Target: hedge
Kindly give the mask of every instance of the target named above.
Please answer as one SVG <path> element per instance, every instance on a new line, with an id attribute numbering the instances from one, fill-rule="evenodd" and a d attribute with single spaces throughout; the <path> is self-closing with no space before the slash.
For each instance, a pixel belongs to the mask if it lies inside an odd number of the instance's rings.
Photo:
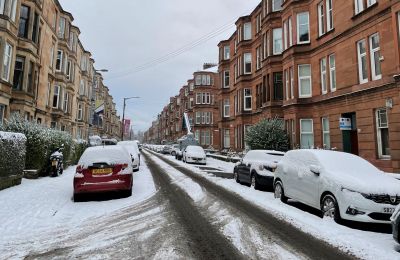
<path id="1" fill-rule="evenodd" d="M 0 130 L 12 132 L 21 133 L 25 135 L 27 140 L 26 145 L 26 154 L 25 169 L 30 170 L 38 170 L 41 176 L 48 175 L 49 158 L 52 153 L 63 144 L 64 148 L 63 153 L 65 167 L 68 162 L 75 162 L 77 157 L 81 155 L 82 148 L 72 140 L 72 137 L 69 133 L 45 127 L 34 122 L 30 122 L 23 119 L 19 115 L 14 115 L 7 122 L 0 126 Z"/>
<path id="2" fill-rule="evenodd" d="M 27 139 L 23 134 L 16 133 L 0 132 L 0 190 L 16 185 L 20 184 L 25 164 L 26 143 Z"/>

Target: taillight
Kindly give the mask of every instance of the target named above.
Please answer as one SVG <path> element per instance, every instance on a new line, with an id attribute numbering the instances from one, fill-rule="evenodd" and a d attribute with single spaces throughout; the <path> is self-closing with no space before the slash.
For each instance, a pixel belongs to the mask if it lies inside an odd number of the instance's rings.
<path id="1" fill-rule="evenodd" d="M 118 165 L 116 169 L 117 170 L 117 174 L 121 174 L 119 175 L 126 174 L 130 174 L 132 173 L 130 167 L 129 169 L 129 164 L 121 164 L 123 165 Z"/>
<path id="2" fill-rule="evenodd" d="M 83 167 L 80 165 L 79 164 L 76 168 L 76 172 L 74 176 L 74 178 L 84 178 L 83 171 Z"/>
<path id="3" fill-rule="evenodd" d="M 78 173 L 82 173 L 83 171 L 83 167 L 80 165 L 79 164 L 76 168 L 76 172 Z"/>
<path id="4" fill-rule="evenodd" d="M 123 164 L 122 166 L 122 170 L 126 170 L 124 169 L 128 168 L 128 164 Z"/>

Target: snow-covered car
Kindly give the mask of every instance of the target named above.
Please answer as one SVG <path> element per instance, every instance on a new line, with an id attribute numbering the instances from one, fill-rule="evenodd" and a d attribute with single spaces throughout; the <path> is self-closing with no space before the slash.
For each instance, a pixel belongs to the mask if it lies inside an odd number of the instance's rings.
<path id="1" fill-rule="evenodd" d="M 179 144 L 176 144 L 172 145 L 171 155 L 175 157 L 178 151 L 180 151 L 180 147 Z"/>
<path id="2" fill-rule="evenodd" d="M 164 145 L 161 152 L 163 154 L 170 154 L 172 150 L 172 146 L 170 145 Z"/>
<path id="3" fill-rule="evenodd" d="M 117 143 L 119 144 L 117 145 L 124 147 L 131 156 L 132 160 L 132 163 L 133 171 L 138 171 L 140 166 L 140 155 L 139 150 L 135 141 L 122 141 Z"/>
<path id="4" fill-rule="evenodd" d="M 396 209 L 391 218 L 392 226 L 393 237 L 397 243 L 400 243 L 400 209 L 400 205 L 398 205 Z"/>
<path id="5" fill-rule="evenodd" d="M 203 148 L 199 146 L 187 146 L 185 150 L 183 152 L 183 161 L 187 163 L 189 163 L 206 164 L 206 155 Z"/>
<path id="6" fill-rule="evenodd" d="M 237 183 L 244 183 L 250 185 L 256 189 L 272 189 L 274 180 L 274 172 L 276 168 L 277 164 L 283 157 L 285 153 L 284 152 L 265 150 L 250 150 L 244 157 L 240 162 L 238 162 L 234 168 L 234 178 Z"/>
<path id="7" fill-rule="evenodd" d="M 359 157 L 348 153 L 323 150 L 295 150 L 287 152 L 278 164 L 275 172 L 274 189 L 275 198 L 280 198 L 284 203 L 290 198 L 313 207 L 321 210 L 324 216 L 332 217 L 338 222 L 341 218 L 359 222 L 390 223 L 390 218 L 394 211 L 396 206 L 400 204 L 400 182 L 395 181 L 377 168 L 367 161 Z"/>
<path id="8" fill-rule="evenodd" d="M 120 191 L 126 196 L 132 196 L 133 175 L 132 162 L 129 154 L 122 146 L 98 146 L 96 147 L 91 147 L 85 150 L 78 163 L 74 177 L 73 183 L 74 191 L 74 201 L 80 200 L 81 195 L 89 193 L 95 193 L 109 191 Z"/>

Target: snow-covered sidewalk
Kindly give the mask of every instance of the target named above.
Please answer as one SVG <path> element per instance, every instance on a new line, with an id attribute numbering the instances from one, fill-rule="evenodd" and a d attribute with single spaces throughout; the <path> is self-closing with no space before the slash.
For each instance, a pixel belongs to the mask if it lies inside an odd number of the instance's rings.
<path id="1" fill-rule="evenodd" d="M 285 204 L 275 199 L 273 193 L 267 192 L 257 191 L 246 186 L 238 184 L 233 180 L 224 179 L 212 176 L 201 171 L 194 165 L 185 164 L 181 161 L 177 161 L 173 157 L 164 155 L 164 157 L 175 163 L 188 168 L 207 179 L 239 195 L 247 200 L 251 203 L 263 208 L 277 217 L 288 222 L 302 230 L 331 244 L 338 247 L 344 251 L 351 253 L 363 259 L 400 259 L 400 247 L 393 239 L 392 235 L 381 233 L 365 231 L 337 224 L 333 220 L 325 218 L 324 219 L 290 205 Z M 209 158 L 207 158 L 207 166 L 233 171 L 234 163 L 229 163 Z"/>
<path id="2" fill-rule="evenodd" d="M 151 174 L 146 166 L 142 166 L 139 172 L 134 173 L 133 196 L 121 199 L 106 201 L 74 203 L 72 200 L 73 190 L 73 178 L 75 171 L 75 167 L 70 167 L 65 171 L 63 175 L 57 178 L 44 178 L 37 180 L 28 180 L 24 179 L 21 185 L 6 190 L 0 191 L 0 259 L 17 258 L 23 258 L 29 251 L 36 250 L 46 249 L 48 245 L 42 245 L 39 241 L 45 237 L 49 238 L 49 233 L 55 234 L 60 230 L 61 236 L 66 235 L 62 232 L 77 232 L 84 226 L 86 222 L 108 214 L 112 214 L 127 207 L 137 204 L 151 197 L 156 191 Z"/>

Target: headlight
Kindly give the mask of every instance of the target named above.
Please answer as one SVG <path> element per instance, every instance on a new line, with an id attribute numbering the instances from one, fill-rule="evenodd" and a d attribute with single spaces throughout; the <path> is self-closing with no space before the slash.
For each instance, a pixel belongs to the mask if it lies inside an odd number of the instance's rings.
<path id="1" fill-rule="evenodd" d="M 263 165 L 259 165 L 259 170 L 262 171 L 264 170 L 264 166 Z"/>

